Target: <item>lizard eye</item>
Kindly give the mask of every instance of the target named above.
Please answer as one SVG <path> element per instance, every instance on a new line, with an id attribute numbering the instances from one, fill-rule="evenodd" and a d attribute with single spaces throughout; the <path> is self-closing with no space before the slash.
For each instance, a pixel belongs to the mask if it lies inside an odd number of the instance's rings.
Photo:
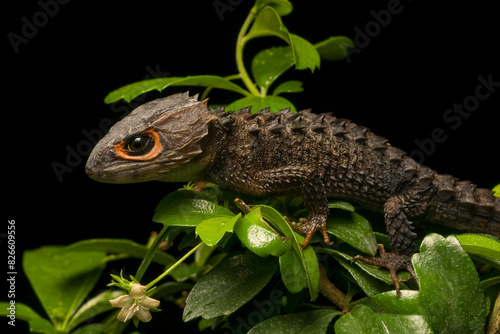
<path id="1" fill-rule="evenodd" d="M 153 130 L 148 130 L 140 134 L 134 136 L 125 141 L 123 141 L 115 145 L 114 146 L 117 156 L 118 156 L 124 159 L 133 160 L 142 160 L 146 161 L 154 158 L 159 155 L 162 149 L 162 145 L 159 134 Z"/>
<path id="2" fill-rule="evenodd" d="M 139 136 L 135 136 L 128 140 L 124 147 L 127 152 L 137 154 L 142 154 L 147 152 L 146 148 L 150 149 L 153 147 L 148 147 L 150 142 L 151 142 L 151 138 L 149 136 L 145 135 L 141 135 Z"/>

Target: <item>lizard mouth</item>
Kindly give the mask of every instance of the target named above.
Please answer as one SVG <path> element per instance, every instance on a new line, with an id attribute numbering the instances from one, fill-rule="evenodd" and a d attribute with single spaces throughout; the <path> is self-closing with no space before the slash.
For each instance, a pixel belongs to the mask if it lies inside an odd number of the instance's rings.
<path id="1" fill-rule="evenodd" d="M 158 178 L 159 170 L 160 169 L 166 170 L 166 164 L 160 165 L 156 163 L 141 161 L 135 162 L 129 162 L 126 164 L 121 164 L 118 162 L 108 162 L 98 159 L 94 159 L 91 157 L 87 162 L 85 168 L 86 174 L 92 179 L 98 182 L 119 184 L 145 182 L 154 180 Z"/>
<path id="2" fill-rule="evenodd" d="M 104 169 L 98 165 L 100 163 L 94 163 L 89 160 L 86 165 L 86 174 L 92 179 L 96 181 L 107 183 L 127 183 L 142 182 L 146 181 L 142 176 L 140 179 L 140 173 L 138 169 L 120 168 L 112 169 L 114 170 Z"/>
<path id="3" fill-rule="evenodd" d="M 102 167 L 100 167 L 100 163 L 91 159 L 89 159 L 86 164 L 85 169 L 87 175 L 92 179 L 96 181 L 105 182 L 112 182 L 114 178 L 109 176 L 114 174 L 116 173 L 110 173 L 102 170 Z"/>
<path id="4" fill-rule="evenodd" d="M 134 172 L 128 168 L 109 168 L 109 165 L 100 162 L 99 160 L 90 158 L 87 162 L 85 168 L 86 174 L 92 179 L 96 181 L 108 183 L 129 183 L 134 181 L 130 176 Z"/>

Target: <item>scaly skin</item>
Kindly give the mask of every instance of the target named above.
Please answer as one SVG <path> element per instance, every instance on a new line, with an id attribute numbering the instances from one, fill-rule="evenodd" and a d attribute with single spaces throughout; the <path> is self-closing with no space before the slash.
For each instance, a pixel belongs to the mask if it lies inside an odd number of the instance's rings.
<path id="1" fill-rule="evenodd" d="M 171 182 L 209 181 L 238 192 L 256 196 L 301 196 L 309 213 L 306 223 L 299 226 L 292 222 L 292 228 L 307 235 L 301 247 L 306 247 L 315 231 L 320 231 L 326 243 L 330 243 L 326 229 L 326 220 L 329 214 L 327 198 L 343 199 L 355 202 L 371 210 L 384 213 L 389 237 L 393 253 L 386 253 L 380 248 L 381 258 L 373 259 L 355 258 L 366 262 L 389 268 L 395 279 L 397 291 L 400 287 L 394 273 L 401 268 L 411 270 L 410 256 L 415 252 L 415 237 L 413 222 L 422 220 L 474 232 L 492 234 L 500 238 L 500 198 L 495 198 L 490 190 L 477 188 L 469 182 L 459 181 L 448 175 L 440 175 L 428 168 L 418 164 L 401 150 L 389 145 L 386 139 L 375 135 L 366 128 L 328 114 L 314 114 L 306 110 L 295 114 L 285 110 L 272 114 L 266 109 L 252 115 L 246 108 L 235 113 L 225 113 L 223 108 L 207 111 L 206 101 L 198 102 L 196 97 L 183 93 L 150 102 L 141 106 L 111 128 L 110 132 L 96 145 L 87 163 L 86 169 L 89 176 L 101 182 L 122 183 L 139 182 L 155 180 Z"/>

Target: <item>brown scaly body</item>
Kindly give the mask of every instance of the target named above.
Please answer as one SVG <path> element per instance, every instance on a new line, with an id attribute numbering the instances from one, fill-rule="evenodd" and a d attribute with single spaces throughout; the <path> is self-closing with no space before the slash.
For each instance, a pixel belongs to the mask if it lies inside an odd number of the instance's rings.
<path id="1" fill-rule="evenodd" d="M 495 198 L 490 190 L 479 188 L 467 181 L 460 181 L 448 175 L 440 175 L 428 168 L 418 164 L 399 149 L 389 145 L 386 139 L 375 135 L 366 128 L 328 114 L 314 114 L 306 110 L 296 114 L 283 110 L 272 114 L 266 109 L 252 115 L 247 108 L 230 114 L 222 108 L 207 110 L 206 101 L 200 102 L 184 93 L 153 101 L 138 108 L 111 129 L 109 134 L 100 141 L 92 153 L 87 164 L 87 174 L 100 181 L 123 183 L 155 180 L 166 181 L 210 181 L 238 192 L 258 196 L 286 195 L 303 197 L 309 216 L 306 223 L 300 226 L 291 224 L 298 231 L 306 234 L 305 247 L 314 233 L 319 230 L 327 243 L 326 220 L 329 213 L 327 198 L 350 200 L 372 210 L 384 213 L 393 253 L 385 259 L 358 259 L 390 268 L 392 273 L 402 268 L 412 269 L 408 258 L 415 252 L 414 221 L 432 222 L 472 232 L 487 233 L 500 237 L 500 198 Z"/>

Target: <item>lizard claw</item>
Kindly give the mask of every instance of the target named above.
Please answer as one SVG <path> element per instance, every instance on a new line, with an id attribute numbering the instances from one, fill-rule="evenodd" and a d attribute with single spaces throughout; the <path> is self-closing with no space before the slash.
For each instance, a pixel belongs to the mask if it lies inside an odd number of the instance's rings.
<path id="1" fill-rule="evenodd" d="M 379 251 L 380 258 L 371 257 L 369 258 L 365 258 L 359 255 L 353 257 L 353 261 L 360 261 L 367 264 L 377 266 L 388 269 L 392 278 L 393 282 L 389 284 L 394 284 L 396 288 L 396 293 L 399 294 L 400 288 L 399 281 L 407 281 L 410 277 L 406 279 L 399 279 L 397 276 L 397 271 L 406 269 L 415 280 L 418 287 L 418 280 L 411 264 L 410 257 L 407 255 L 401 254 L 394 252 L 387 253 L 383 245 L 378 243 L 377 247 Z"/>
<path id="2" fill-rule="evenodd" d="M 316 231 L 320 231 L 326 244 L 329 245 L 334 244 L 329 238 L 326 226 L 326 217 L 318 216 L 314 216 L 308 219 L 300 218 L 299 221 L 303 224 L 298 226 L 295 222 L 291 222 L 287 217 L 284 217 L 289 224 L 295 232 L 300 233 L 306 233 L 305 240 L 299 244 L 304 249 L 309 243 L 311 238 Z"/>

